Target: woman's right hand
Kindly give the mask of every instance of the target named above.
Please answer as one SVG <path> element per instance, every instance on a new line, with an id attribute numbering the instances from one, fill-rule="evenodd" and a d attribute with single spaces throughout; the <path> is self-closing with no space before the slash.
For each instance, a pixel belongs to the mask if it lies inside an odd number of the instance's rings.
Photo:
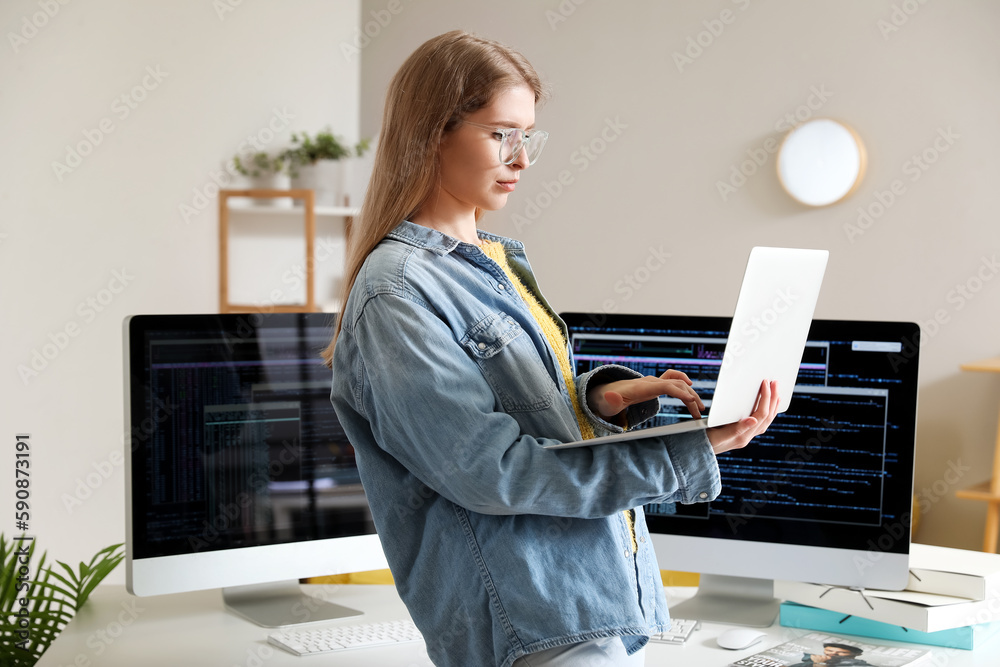
<path id="1" fill-rule="evenodd" d="M 750 442 L 752 438 L 766 431 L 776 415 L 779 399 L 777 391 L 777 381 L 765 381 L 761 383 L 761 388 L 757 398 L 757 406 L 751 415 L 737 422 L 707 429 L 707 434 L 715 454 L 744 447 Z"/>

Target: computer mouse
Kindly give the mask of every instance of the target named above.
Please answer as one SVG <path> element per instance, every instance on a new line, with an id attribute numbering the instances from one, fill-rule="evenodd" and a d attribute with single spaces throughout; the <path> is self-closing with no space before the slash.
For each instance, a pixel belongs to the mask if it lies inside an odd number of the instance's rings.
<path id="1" fill-rule="evenodd" d="M 767 633 L 749 628 L 737 627 L 725 631 L 717 637 L 717 643 L 719 647 L 731 650 L 738 650 L 747 648 L 759 642 Z"/>

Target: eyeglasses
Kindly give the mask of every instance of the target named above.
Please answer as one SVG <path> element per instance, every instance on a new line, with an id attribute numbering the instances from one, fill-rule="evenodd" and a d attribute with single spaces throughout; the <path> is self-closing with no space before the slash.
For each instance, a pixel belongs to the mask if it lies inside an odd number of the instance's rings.
<path id="1" fill-rule="evenodd" d="M 500 141 L 499 158 L 502 164 L 509 165 L 514 162 L 523 149 L 527 152 L 528 165 L 534 164 L 540 155 L 549 135 L 548 132 L 538 130 L 527 132 L 519 128 L 498 128 L 494 126 L 480 124 L 469 121 L 463 121 L 464 123 L 492 131 L 494 136 Z"/>

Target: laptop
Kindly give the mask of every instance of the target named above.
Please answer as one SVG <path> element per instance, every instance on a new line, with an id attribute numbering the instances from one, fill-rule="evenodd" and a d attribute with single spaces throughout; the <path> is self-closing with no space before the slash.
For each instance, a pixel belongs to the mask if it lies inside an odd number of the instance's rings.
<path id="1" fill-rule="evenodd" d="M 567 443 L 557 443 L 545 446 L 550 449 L 598 445 L 651 437 L 672 435 L 736 422 L 752 414 L 762 381 L 766 379 L 778 380 L 779 399 L 778 412 L 784 412 L 788 408 L 829 256 L 827 250 L 765 247 L 754 247 L 750 253 L 725 348 L 708 417 Z"/>

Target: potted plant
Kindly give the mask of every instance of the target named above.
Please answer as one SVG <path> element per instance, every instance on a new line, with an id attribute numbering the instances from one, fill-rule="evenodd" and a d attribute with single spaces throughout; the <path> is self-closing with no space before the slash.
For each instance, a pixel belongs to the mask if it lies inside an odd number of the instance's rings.
<path id="1" fill-rule="evenodd" d="M 288 156 L 284 152 L 274 155 L 262 151 L 243 155 L 236 154 L 233 158 L 233 169 L 248 179 L 250 189 L 275 189 L 286 190 L 291 187 Z M 290 198 L 255 198 L 251 201 L 256 205 L 286 207 L 290 207 L 294 204 Z"/>
<path id="2" fill-rule="evenodd" d="M 315 202 L 317 206 L 345 206 L 345 195 L 348 185 L 351 181 L 351 158 L 360 157 L 368 150 L 370 143 L 368 139 L 362 139 L 352 147 L 347 145 L 327 127 L 312 137 L 305 133 L 292 133 L 291 138 L 293 145 L 283 153 L 289 163 L 293 186 L 297 188 L 307 188 L 315 190 Z"/>
<path id="3" fill-rule="evenodd" d="M 35 565 L 35 541 L 28 543 L 27 554 L 22 550 L 25 540 L 0 534 L 0 634 L 0 665 L 16 667 L 33 665 L 87 600 L 91 592 L 125 557 L 119 543 L 101 550 L 87 563 L 81 562 L 77 570 L 57 560 L 58 568 L 46 564 L 46 554 L 42 554 Z M 30 572 L 31 564 L 35 566 L 34 576 Z"/>

